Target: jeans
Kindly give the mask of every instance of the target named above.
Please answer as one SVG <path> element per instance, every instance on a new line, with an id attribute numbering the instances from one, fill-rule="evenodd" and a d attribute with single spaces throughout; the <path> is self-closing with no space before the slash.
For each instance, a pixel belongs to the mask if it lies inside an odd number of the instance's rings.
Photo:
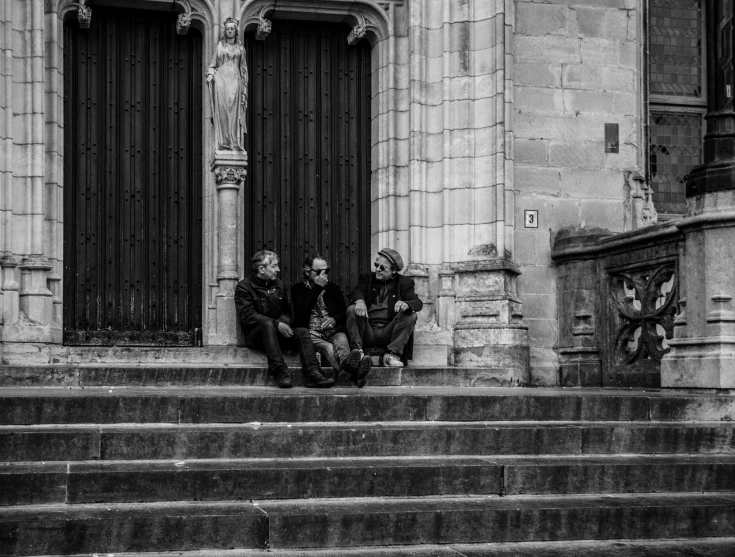
<path id="1" fill-rule="evenodd" d="M 287 369 L 283 354 L 283 349 L 297 349 L 299 354 L 304 374 L 313 369 L 319 369 L 319 364 L 317 360 L 309 331 L 304 328 L 293 328 L 293 337 L 287 338 L 278 332 L 277 326 L 272 320 L 259 325 L 246 336 L 245 343 L 247 347 L 265 351 L 267 359 L 269 372 L 275 374 L 281 369 Z"/>
<path id="2" fill-rule="evenodd" d="M 342 363 L 349 354 L 350 349 L 347 337 L 344 333 L 339 332 L 325 339 L 311 334 L 311 338 L 315 351 L 321 354 L 324 359 L 338 372 L 339 372 Z"/>
<path id="3" fill-rule="evenodd" d="M 346 322 L 351 346 L 356 349 L 375 347 L 384 348 L 400 357 L 414 329 L 417 318 L 417 314 L 401 312 L 395 315 L 392 321 L 385 325 L 371 325 L 366 317 L 357 316 L 354 304 L 347 308 Z"/>

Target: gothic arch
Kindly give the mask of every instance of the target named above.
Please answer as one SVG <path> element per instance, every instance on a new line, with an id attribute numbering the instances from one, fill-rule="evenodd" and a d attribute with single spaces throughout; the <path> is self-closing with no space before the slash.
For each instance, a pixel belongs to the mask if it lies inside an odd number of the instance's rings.
<path id="1" fill-rule="evenodd" d="M 390 36 L 390 20 L 386 11 L 376 3 L 370 0 L 245 0 L 240 10 L 241 32 L 267 29 L 269 24 L 268 17 L 276 14 L 289 19 L 319 19 L 327 21 L 342 22 L 348 23 L 353 29 L 351 36 L 358 40 L 364 37 L 374 46 L 379 42 Z"/>

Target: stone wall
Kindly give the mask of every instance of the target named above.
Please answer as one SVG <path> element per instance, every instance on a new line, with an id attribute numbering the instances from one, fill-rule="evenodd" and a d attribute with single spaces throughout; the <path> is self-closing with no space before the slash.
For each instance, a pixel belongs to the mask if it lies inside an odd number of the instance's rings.
<path id="1" fill-rule="evenodd" d="M 556 270 L 551 266 L 550 249 L 552 232 L 569 226 L 602 227 L 614 232 L 623 231 L 627 225 L 624 211 L 625 185 L 624 169 L 640 169 L 641 121 L 642 102 L 640 64 L 642 53 L 641 12 L 639 0 L 594 0 L 559 2 L 517 0 L 516 7 L 514 51 L 514 187 L 516 194 L 515 260 L 522 272 L 517 287 L 524 304 L 524 319 L 529 327 L 532 375 L 535 383 L 552 384 L 557 382 L 558 359 L 553 349 L 557 342 Z M 619 125 L 619 153 L 605 153 L 605 123 L 614 123 Z M 524 212 L 538 209 L 538 228 L 524 228 Z"/>

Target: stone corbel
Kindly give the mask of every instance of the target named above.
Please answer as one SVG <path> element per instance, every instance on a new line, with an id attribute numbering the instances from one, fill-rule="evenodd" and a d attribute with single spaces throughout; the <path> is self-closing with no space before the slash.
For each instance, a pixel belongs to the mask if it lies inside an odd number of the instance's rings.
<path id="1" fill-rule="evenodd" d="M 360 40 L 364 38 L 366 34 L 366 28 L 364 24 L 359 24 L 354 26 L 348 36 L 348 43 L 350 46 L 354 46 L 358 44 Z"/>
<path id="2" fill-rule="evenodd" d="M 259 19 L 257 30 L 255 36 L 256 40 L 263 41 L 267 38 L 270 33 L 272 29 L 272 22 L 268 19 L 262 16 Z"/>
<path id="3" fill-rule="evenodd" d="M 188 1 L 184 0 L 177 0 L 176 3 L 184 9 L 184 12 L 178 15 L 176 26 L 176 30 L 178 35 L 186 35 L 188 32 L 191 25 L 192 19 L 192 10 L 190 5 Z"/>
<path id="4" fill-rule="evenodd" d="M 79 25 L 81 29 L 89 29 L 91 24 L 92 10 L 91 8 L 85 5 L 86 0 L 79 0 L 79 2 L 71 4 L 72 6 L 76 6 L 78 10 L 78 19 Z"/>
<path id="5" fill-rule="evenodd" d="M 218 166 L 213 171 L 216 183 L 220 189 L 223 188 L 231 187 L 235 189 L 239 189 L 239 184 L 243 182 L 246 176 L 246 171 L 244 168 L 237 166 Z"/>

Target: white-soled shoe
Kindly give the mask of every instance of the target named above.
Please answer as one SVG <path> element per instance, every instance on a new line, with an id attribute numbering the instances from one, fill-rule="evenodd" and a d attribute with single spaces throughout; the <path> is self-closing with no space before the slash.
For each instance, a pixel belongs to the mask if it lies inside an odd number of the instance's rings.
<path id="1" fill-rule="evenodd" d="M 382 358 L 382 364 L 387 367 L 403 367 L 403 363 L 398 355 L 390 352 L 386 352 Z"/>

